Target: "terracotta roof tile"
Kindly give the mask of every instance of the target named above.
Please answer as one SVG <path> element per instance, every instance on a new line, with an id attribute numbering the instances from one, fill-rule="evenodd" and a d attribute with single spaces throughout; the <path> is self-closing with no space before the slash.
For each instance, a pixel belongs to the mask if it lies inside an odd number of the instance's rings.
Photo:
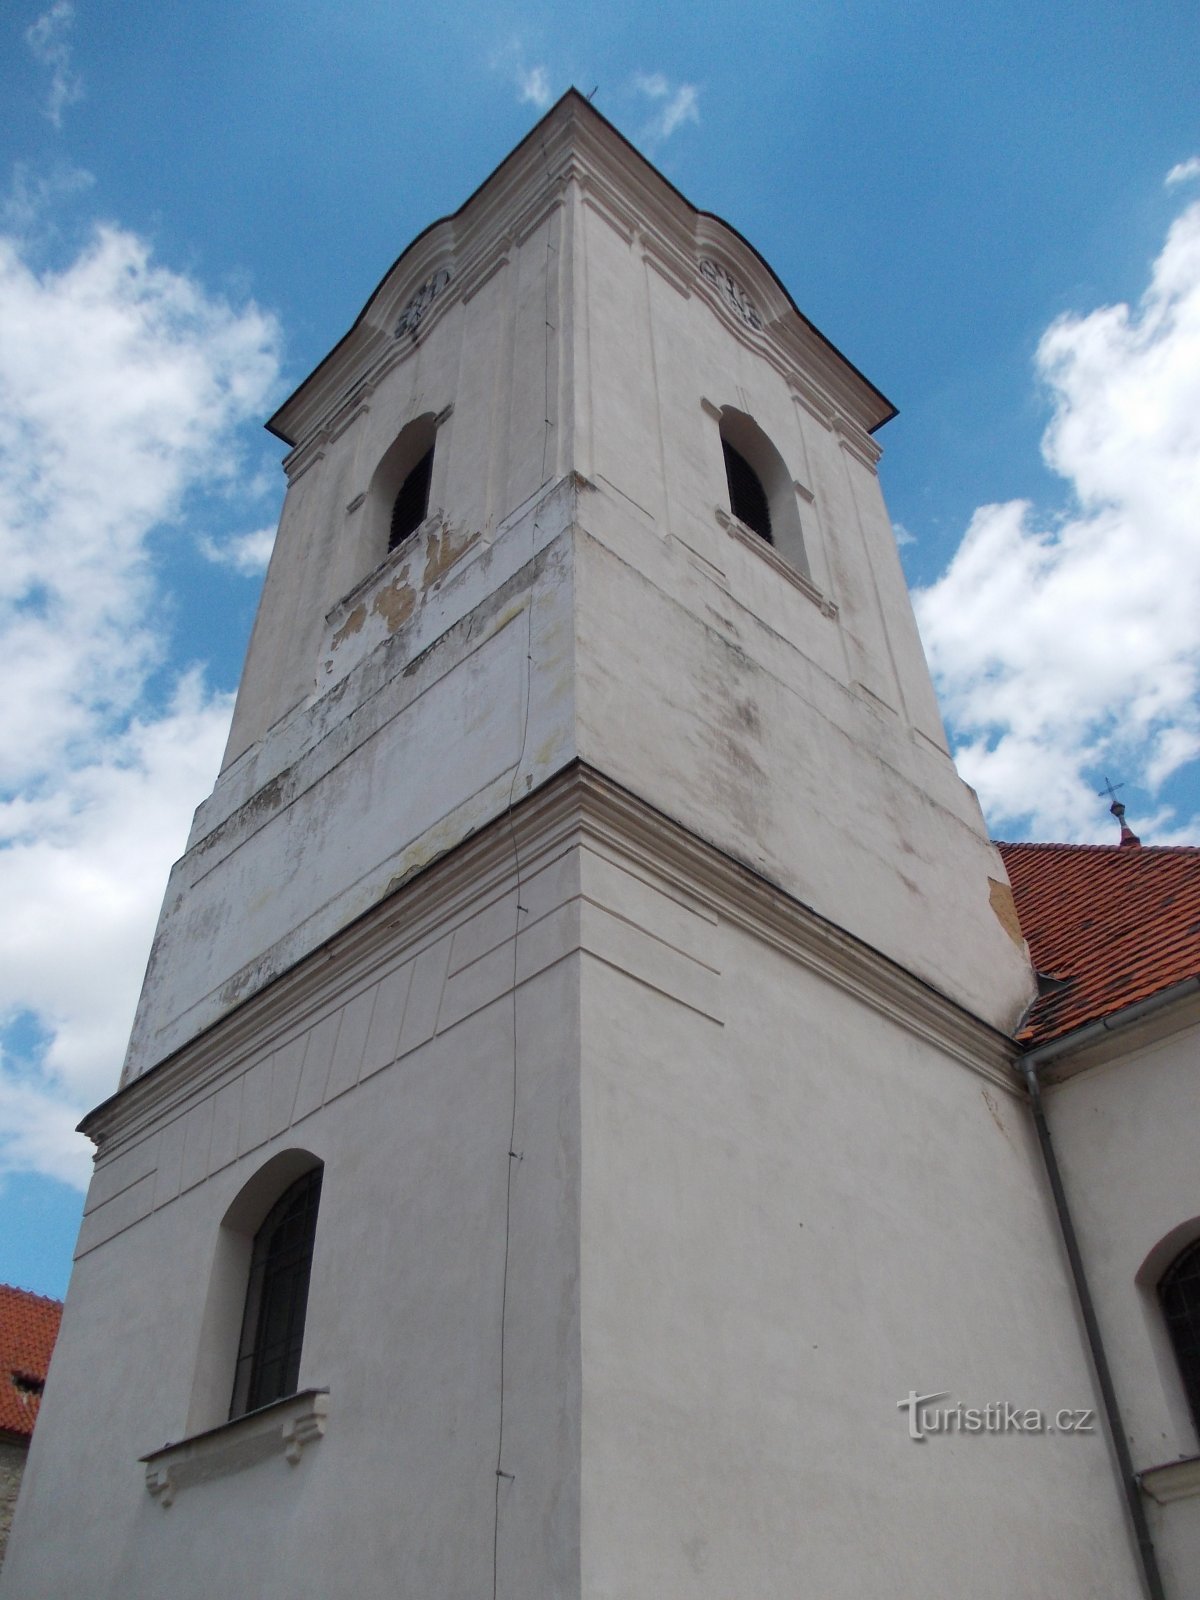
<path id="1" fill-rule="evenodd" d="M 1017 1037 L 1024 1042 L 1046 1042 L 1200 974 L 1200 848 L 1096 846 L 999 843 L 1035 969 L 1060 983 L 1038 998 Z"/>
<path id="2" fill-rule="evenodd" d="M 0 1431 L 28 1438 L 32 1433 L 38 1410 L 41 1392 L 58 1332 L 63 1308 L 60 1302 L 5 1285 L 0 1285 Z"/>

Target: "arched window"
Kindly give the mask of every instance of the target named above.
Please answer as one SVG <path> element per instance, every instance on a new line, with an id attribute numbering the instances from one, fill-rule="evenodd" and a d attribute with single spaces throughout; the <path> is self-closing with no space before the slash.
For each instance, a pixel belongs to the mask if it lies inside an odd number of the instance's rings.
<path id="1" fill-rule="evenodd" d="M 323 1169 L 318 1165 L 293 1182 L 275 1202 L 253 1239 L 230 1417 L 234 1418 L 296 1392 L 308 1296 L 309 1281 Z"/>
<path id="2" fill-rule="evenodd" d="M 719 427 L 730 507 L 733 517 L 776 549 L 787 564 L 808 578 L 810 574 L 798 507 L 797 486 L 779 450 L 752 417 L 728 405 L 719 411 Z"/>
<path id="3" fill-rule="evenodd" d="M 367 531 L 371 566 L 382 559 L 384 553 L 397 549 L 420 527 L 429 514 L 438 421 L 433 413 L 426 413 L 409 422 L 381 457 L 373 473 L 368 490 Z"/>
<path id="4" fill-rule="evenodd" d="M 733 515 L 769 543 L 773 542 L 769 504 L 763 485 L 752 467 L 724 436 L 722 442 L 730 504 Z"/>
<path id="5" fill-rule="evenodd" d="M 390 552 L 421 525 L 427 514 L 434 453 L 432 446 L 407 474 L 396 496 L 392 510 L 388 547 Z"/>
<path id="6" fill-rule="evenodd" d="M 1159 1281 L 1158 1296 L 1182 1381 L 1196 1424 L 1200 1429 L 1200 1238 L 1176 1256 Z"/>

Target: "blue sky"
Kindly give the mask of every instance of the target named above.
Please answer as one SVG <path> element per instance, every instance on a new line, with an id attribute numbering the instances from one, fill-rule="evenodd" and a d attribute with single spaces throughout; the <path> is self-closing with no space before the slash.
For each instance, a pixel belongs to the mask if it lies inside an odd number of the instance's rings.
<path id="1" fill-rule="evenodd" d="M 883 482 L 961 763 L 999 836 L 1112 840 L 1116 832 L 1096 792 L 1105 773 L 1123 782 L 1131 820 L 1147 842 L 1200 841 L 1200 116 L 1196 91 L 1200 15 L 1193 4 L 770 4 L 737 13 L 698 4 L 506 7 L 205 3 L 182 7 L 15 0 L 0 28 L 0 623 L 9 675 L 0 762 L 0 1280 L 62 1294 L 89 1161 L 73 1123 L 113 1089 L 166 873 L 214 776 L 282 489 L 281 448 L 260 423 L 342 334 L 390 263 L 421 227 L 461 203 L 558 94 L 574 83 L 698 205 L 724 216 L 758 246 L 811 318 L 901 409 L 883 433 Z"/>

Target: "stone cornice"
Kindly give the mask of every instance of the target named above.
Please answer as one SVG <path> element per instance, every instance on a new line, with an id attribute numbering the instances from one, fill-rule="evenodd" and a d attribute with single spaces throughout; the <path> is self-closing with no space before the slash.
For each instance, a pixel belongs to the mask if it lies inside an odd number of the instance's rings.
<path id="1" fill-rule="evenodd" d="M 249 1054 L 274 1035 L 301 1029 L 337 996 L 365 983 L 400 950 L 420 948 L 435 929 L 464 915 L 475 902 L 488 901 L 511 879 L 515 847 L 525 877 L 559 853 L 577 830 L 579 819 L 573 796 L 560 776 L 436 861 L 393 883 L 377 904 L 174 1053 L 134 1079 L 85 1118 L 79 1128 L 100 1145 L 136 1136 L 152 1121 L 189 1102 L 196 1092 L 239 1070 Z"/>
<path id="2" fill-rule="evenodd" d="M 693 833 L 592 769 L 579 765 L 584 839 L 605 840 L 613 849 L 670 879 L 689 894 L 705 899 L 719 916 L 754 934 L 912 1032 L 934 1044 L 1001 1087 L 1018 1092 L 1011 1064 L 1016 1054 L 1013 1042 L 875 949 L 835 925 L 749 867 Z"/>
<path id="3" fill-rule="evenodd" d="M 1017 1051 L 1011 1041 L 879 952 L 836 926 L 771 882 L 580 761 L 575 761 L 487 827 L 402 881 L 393 881 L 381 902 L 175 1053 L 133 1081 L 83 1119 L 81 1129 L 108 1153 L 241 1068 L 251 1052 L 304 1025 L 334 998 L 364 985 L 401 952 L 421 947 L 435 930 L 465 917 L 473 906 L 492 900 L 512 882 L 515 849 L 524 879 L 575 844 L 605 851 L 705 902 L 718 916 L 746 930 L 1002 1088 L 1018 1092 L 1011 1064 Z"/>
<path id="4" fill-rule="evenodd" d="M 645 255 L 678 287 L 700 287 L 734 333 L 788 376 L 800 366 L 844 419 L 848 432 L 867 434 L 895 413 L 887 401 L 805 317 L 762 257 L 728 223 L 693 206 L 590 105 L 573 92 L 563 98 L 454 214 L 433 223 L 411 243 L 388 271 L 345 336 L 275 414 L 267 426 L 300 452 L 289 459 L 293 471 L 303 469 L 305 455 L 337 417 L 422 339 L 451 306 L 469 298 L 521 240 L 558 205 L 572 182 L 632 240 L 640 237 Z M 700 259 L 720 260 L 752 298 L 761 327 L 753 327 L 729 313 L 700 274 Z M 430 290 L 418 324 L 397 337 L 405 308 Z"/>

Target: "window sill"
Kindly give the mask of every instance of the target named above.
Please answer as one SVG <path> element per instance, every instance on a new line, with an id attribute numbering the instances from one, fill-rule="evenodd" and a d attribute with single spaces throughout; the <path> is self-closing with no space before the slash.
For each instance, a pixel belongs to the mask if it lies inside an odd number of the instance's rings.
<path id="1" fill-rule="evenodd" d="M 232 1474 L 283 1452 L 290 1464 L 298 1464 L 305 1446 L 316 1442 L 324 1435 L 328 1406 L 328 1389 L 306 1389 L 238 1418 L 143 1456 L 147 1490 L 164 1508 L 171 1505 L 180 1488 Z"/>
<path id="2" fill-rule="evenodd" d="M 406 561 L 417 547 L 417 540 L 441 526 L 442 512 L 434 507 L 421 522 L 393 548 L 387 551 L 377 565 L 336 602 L 326 614 L 325 621 L 329 631 L 335 632 L 344 627 L 349 616 L 386 574 Z"/>
<path id="3" fill-rule="evenodd" d="M 1200 1456 L 1192 1456 L 1175 1461 L 1151 1467 L 1138 1474 L 1138 1480 L 1143 1490 L 1161 1505 L 1200 1495 Z"/>
<path id="4" fill-rule="evenodd" d="M 718 505 L 716 512 L 718 521 L 727 532 L 748 548 L 794 586 L 827 617 L 836 618 L 838 611 L 837 605 L 820 591 L 810 578 L 789 563 L 762 537 Z"/>

